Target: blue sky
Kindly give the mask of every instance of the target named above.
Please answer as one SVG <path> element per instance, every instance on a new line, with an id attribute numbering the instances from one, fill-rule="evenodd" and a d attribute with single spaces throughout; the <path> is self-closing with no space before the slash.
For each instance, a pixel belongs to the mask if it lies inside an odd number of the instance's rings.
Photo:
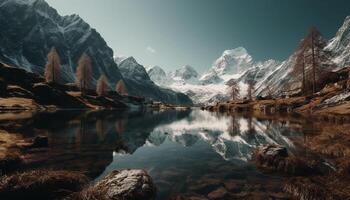
<path id="1" fill-rule="evenodd" d="M 294 51 L 300 41 L 311 26 L 316 26 L 327 39 L 333 37 L 347 15 L 350 15 L 350 1 L 345 0 L 218 0 L 46 0 L 50 5 L 57 9 L 60 14 L 65 15 L 75 13 L 79 15 L 100 33 L 116 54 L 135 57 L 142 65 L 149 66 L 158 65 L 167 70 L 173 70 L 187 64 L 191 65 L 201 72 L 209 68 L 215 59 L 219 57 L 225 49 L 231 49 L 241 46 L 245 47 L 255 60 L 275 59 L 284 60 Z"/>

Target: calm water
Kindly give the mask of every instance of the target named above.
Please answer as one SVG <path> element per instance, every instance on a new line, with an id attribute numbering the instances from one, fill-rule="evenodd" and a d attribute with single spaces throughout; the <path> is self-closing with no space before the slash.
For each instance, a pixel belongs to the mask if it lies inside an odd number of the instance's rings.
<path id="1" fill-rule="evenodd" d="M 307 130 L 301 126 L 299 121 L 287 120 L 258 119 L 250 117 L 222 115 L 198 110 L 191 111 L 139 112 L 124 112 L 110 111 L 85 113 L 69 111 L 54 113 L 44 113 L 36 115 L 29 120 L 22 120 L 16 126 L 6 121 L 0 124 L 7 129 L 23 133 L 28 137 L 39 134 L 48 136 L 50 146 L 48 150 L 30 152 L 26 158 L 33 160 L 32 168 L 48 168 L 78 170 L 83 170 L 93 179 L 97 180 L 115 169 L 136 168 L 146 169 L 153 178 L 158 190 L 158 199 L 166 199 L 177 194 L 198 195 L 205 195 L 216 189 L 224 188 L 232 193 L 243 196 L 247 194 L 263 198 L 281 196 L 283 177 L 263 174 L 256 169 L 251 159 L 252 153 L 257 146 L 270 143 L 284 145 L 294 154 L 305 154 L 300 145 L 305 139 L 304 134 Z"/>

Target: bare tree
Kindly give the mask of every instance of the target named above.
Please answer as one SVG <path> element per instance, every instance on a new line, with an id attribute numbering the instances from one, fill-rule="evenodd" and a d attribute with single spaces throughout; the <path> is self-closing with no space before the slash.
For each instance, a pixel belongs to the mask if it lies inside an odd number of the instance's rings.
<path id="1" fill-rule="evenodd" d="M 119 80 L 119 81 L 116 85 L 116 90 L 119 94 L 124 95 L 128 95 L 128 93 L 127 89 L 123 80 Z"/>
<path id="2" fill-rule="evenodd" d="M 227 84 L 229 87 L 230 93 L 232 100 L 236 100 L 239 96 L 240 90 L 239 83 L 238 85 L 237 81 L 233 80 L 230 80 Z"/>
<path id="3" fill-rule="evenodd" d="M 82 92 L 84 95 L 89 86 L 91 82 L 92 78 L 92 66 L 90 57 L 86 54 L 84 52 L 80 58 L 78 63 L 77 72 L 76 70 L 77 82 L 78 86 Z"/>
<path id="4" fill-rule="evenodd" d="M 274 98 L 274 94 L 272 89 L 269 84 L 266 88 L 267 93 L 267 97 L 271 99 Z"/>
<path id="5" fill-rule="evenodd" d="M 252 100 L 253 99 L 252 95 L 253 95 L 255 88 L 255 82 L 254 80 L 250 80 L 248 81 L 247 96 L 249 100 Z"/>
<path id="6" fill-rule="evenodd" d="M 60 58 L 55 48 L 53 46 L 47 56 L 48 61 L 47 62 L 45 69 L 44 75 L 47 82 L 57 82 L 59 78 L 60 66 Z"/>
<path id="7" fill-rule="evenodd" d="M 106 76 L 105 75 L 101 75 L 101 76 L 98 81 L 97 84 L 96 89 L 96 93 L 99 95 L 97 96 L 102 96 L 106 95 L 106 94 L 108 90 L 108 80 Z"/>

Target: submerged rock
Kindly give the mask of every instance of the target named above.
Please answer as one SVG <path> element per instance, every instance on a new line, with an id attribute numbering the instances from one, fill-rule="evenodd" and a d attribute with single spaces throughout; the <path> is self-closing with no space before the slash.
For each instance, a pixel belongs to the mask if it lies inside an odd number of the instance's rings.
<path id="1" fill-rule="evenodd" d="M 269 144 L 270 145 L 266 145 L 258 147 L 254 154 L 255 162 L 258 168 L 269 171 L 273 171 L 280 172 L 293 175 L 310 175 L 319 173 L 318 162 L 316 161 L 309 161 L 289 154 L 286 148 L 282 146 Z"/>
<path id="2" fill-rule="evenodd" d="M 142 170 L 132 170 L 122 170 L 120 171 L 116 170 L 112 172 L 94 185 L 84 190 L 75 196 L 73 199 L 86 200 L 91 200 L 95 199 L 104 200 L 150 200 L 155 199 L 156 193 L 156 189 L 151 178 L 146 171 Z"/>
<path id="3" fill-rule="evenodd" d="M 81 190 L 84 185 L 88 183 L 88 178 L 84 175 L 80 173 L 76 172 L 63 171 L 45 170 L 34 170 L 29 172 L 18 173 L 8 176 L 1 177 L 0 182 L 0 199 L 59 199 L 72 193 Z"/>

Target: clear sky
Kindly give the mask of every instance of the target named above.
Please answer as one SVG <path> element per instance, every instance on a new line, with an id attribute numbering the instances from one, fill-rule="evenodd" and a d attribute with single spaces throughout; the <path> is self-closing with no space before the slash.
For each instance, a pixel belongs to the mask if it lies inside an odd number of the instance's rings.
<path id="1" fill-rule="evenodd" d="M 57 9 L 60 14 L 65 15 L 75 13 L 79 15 L 101 34 L 117 55 L 134 56 L 142 65 L 149 66 L 158 65 L 167 70 L 173 70 L 185 64 L 193 65 L 200 73 L 209 68 L 215 59 L 219 57 L 225 49 L 231 49 L 241 46 L 245 47 L 255 60 L 273 59 L 284 60 L 294 51 L 298 43 L 302 39 L 309 27 L 316 26 L 327 39 L 333 37 L 347 15 L 350 15 L 350 0 L 345 0 L 46 0 L 50 5 Z"/>

